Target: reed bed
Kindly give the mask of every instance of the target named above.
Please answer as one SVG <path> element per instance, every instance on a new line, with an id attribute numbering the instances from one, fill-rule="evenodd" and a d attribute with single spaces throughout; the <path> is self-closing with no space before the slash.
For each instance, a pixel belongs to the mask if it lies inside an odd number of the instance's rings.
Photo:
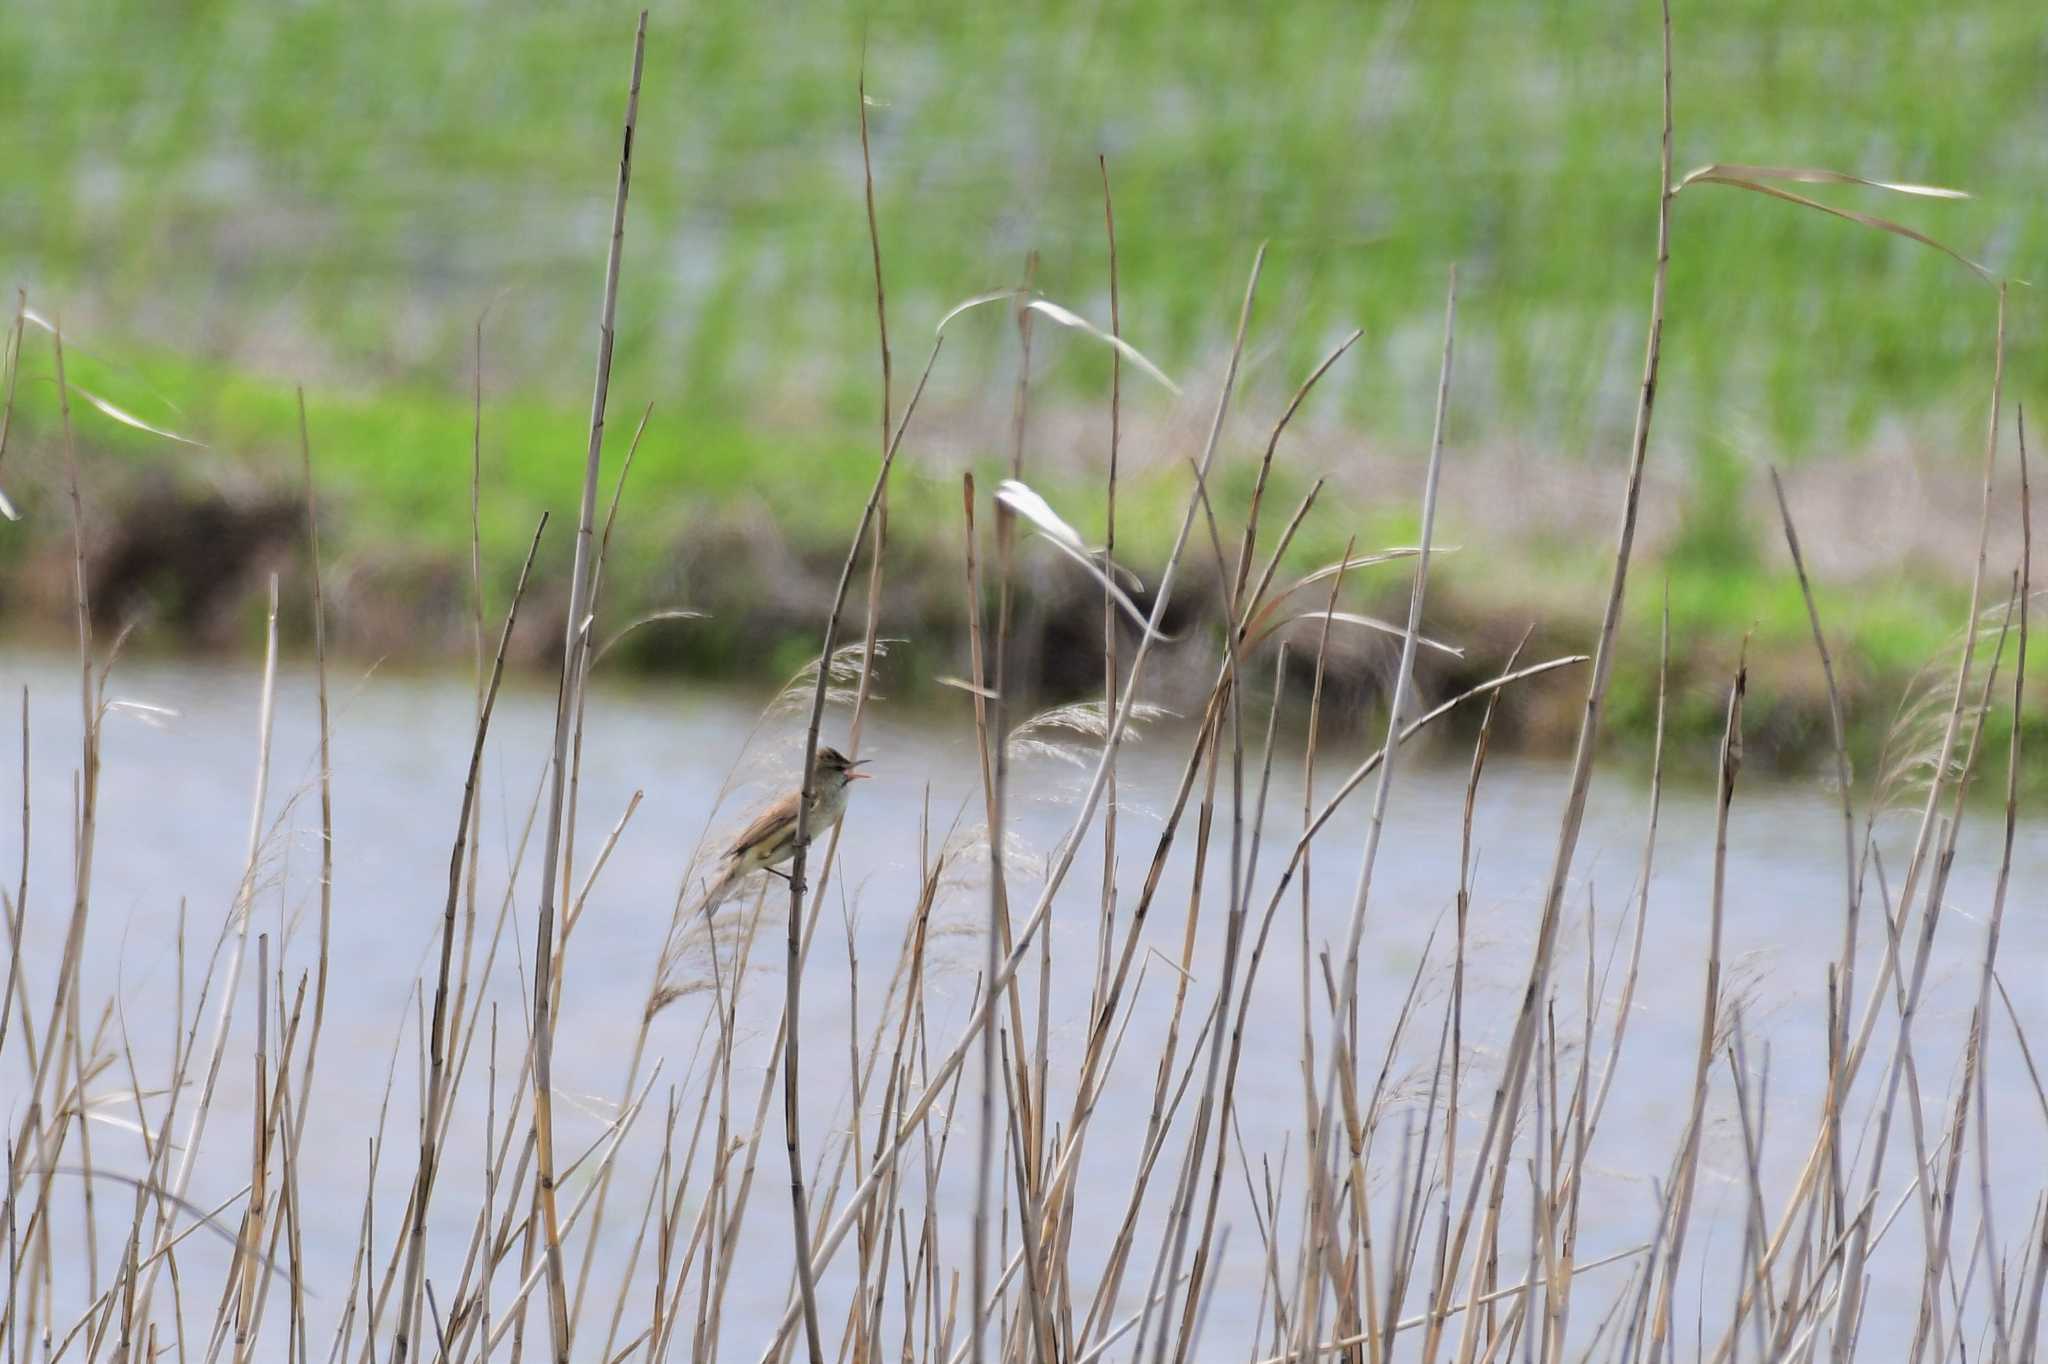
<path id="1" fill-rule="evenodd" d="M 1826 977 L 1825 1065 L 1788 1077 L 1722 938 L 1732 814 L 1742 797 L 1746 664 L 1727 678 L 1709 883 L 1690 887 L 1709 944 L 1694 979 L 1656 981 L 1659 992 L 1697 993 L 1697 1024 L 1681 1058 L 1631 1034 L 1658 861 L 1664 698 L 1632 883 L 1620 912 L 1577 914 L 1579 860 L 1648 455 L 1680 191 L 1722 184 L 1949 249 L 1875 215 L 1830 207 L 1784 187 L 1854 178 L 1793 168 L 1716 166 L 1675 179 L 1669 33 L 1641 392 L 1602 623 L 1591 654 L 1525 660 L 1518 648 L 1489 681 L 1445 698 L 1416 693 L 1416 657 L 1452 646 L 1424 634 L 1446 434 L 1457 408 L 1455 274 L 1447 282 L 1432 441 L 1414 545 L 1360 551 L 1297 579 L 1279 571 L 1296 528 L 1315 513 L 1319 484 L 1269 533 L 1268 480 L 1293 414 L 1333 375 L 1355 332 L 1305 379 L 1261 449 L 1242 501 L 1218 496 L 1241 360 L 1254 333 L 1262 248 L 1237 305 L 1238 319 L 1169 557 L 1142 580 L 1114 560 L 1125 376 L 1173 382 L 1123 336 L 1110 165 L 1101 165 L 1112 310 L 1105 330 L 1025 285 L 979 295 L 945 315 L 915 387 L 897 410 L 881 237 L 866 196 L 880 350 L 880 451 L 816 656 L 764 710 L 733 771 L 781 743 L 807 771 L 828 722 L 856 757 L 887 649 L 881 603 L 891 475 L 949 327 L 1007 309 L 1019 338 L 1010 474 L 990 497 L 965 478 L 961 587 L 974 625 L 958 678 L 961 731 L 972 736 L 981 789 L 915 831 L 918 894 L 857 912 L 901 927 L 895 957 L 862 961 L 839 830 L 721 904 L 703 894 L 715 866 L 714 830 L 679 860 L 620 1077 L 565 1074 L 553 1065 L 578 928 L 639 798 L 601 836 L 580 811 L 589 684 L 604 636 L 604 558 L 623 510 L 628 453 L 597 516 L 646 16 L 635 38 L 552 743 L 498 885 L 482 865 L 481 773 L 496 765 L 524 788 L 533 758 L 493 742 L 507 640 L 527 595 L 523 571 L 490 647 L 486 584 L 476 569 L 476 701 L 428 971 L 391 1019 L 388 1056 L 350 1055 L 323 1031 L 337 922 L 417 909 L 342 905 L 349 849 L 336 842 L 314 433 L 303 429 L 309 600 L 287 604 L 273 586 L 240 887 L 218 919 L 194 904 L 174 950 L 178 998 L 166 1019 L 84 995 L 94 868 L 120 834 L 97 827 L 101 747 L 120 641 L 94 635 L 61 325 L 22 302 L 9 335 L 8 417 L 24 352 L 46 330 L 66 449 L 83 744 L 71 767 L 73 865 L 30 876 L 31 722 L 22 700 L 23 864 L 2 891 L 10 949 L 0 1022 L 7 1071 L 6 1360 L 1345 1361 L 2035 1359 L 2048 1255 L 2034 1117 L 1993 1125 L 1988 1068 L 2020 1069 L 2048 1119 L 2027 1032 L 2032 990 L 2010 991 L 1998 971 L 2017 832 L 2032 542 L 2008 576 L 1981 551 L 1957 658 L 1904 710 L 1885 780 L 1860 794 L 1835 723 L 1843 872 L 1837 959 L 1811 965 Z M 1580 737 L 1556 807 L 1517 817 L 1557 828 L 1543 894 L 1516 910 L 1526 935 L 1502 1009 L 1473 987 L 1475 811 L 1484 802 L 1495 708 L 1515 687 L 1546 677 L 1585 690 Z M 1379 861 L 1410 744 L 1451 712 L 1476 716 L 1457 857 L 1444 865 L 1434 932 L 1397 1007 L 1363 1009 L 1361 959 L 1389 917 Z M 1030 485 L 1029 368 L 1045 327 L 1112 347 L 1104 427 L 1107 545 L 1091 548 Z M 1031 717 L 1018 715 L 1006 689 L 1013 575 L 1045 543 L 1102 591 L 1100 698 Z M 1221 594 L 1216 678 L 1179 732 L 1178 779 L 1154 832 L 1118 820 L 1151 663 L 1168 649 L 1168 604 L 1185 580 Z M 1648 1047 L 1691 1073 L 1662 1175 L 1642 1194 L 1640 1236 L 1622 1245 L 1582 1244 L 1623 1055 Z M 1318 761 L 1332 633 L 1378 631 L 1395 642 L 1376 749 L 1338 778 Z M 311 614 L 320 743 L 313 776 L 281 801 L 272 791 L 279 613 Z M 1986 717 L 2009 710 L 2002 834 L 1988 909 L 1959 923 L 1946 897 L 1964 824 L 1988 818 L 1966 795 L 1994 759 Z M 1936 936 L 1982 937 L 1962 1055 L 1937 1054 L 1923 1015 Z M 1051 846 L 1018 846 L 1012 829 L 1013 766 L 1049 754 L 1085 773 Z M 317 796 L 319 867 L 313 910 L 265 926 L 290 813 Z M 1298 1077 L 1298 1112 L 1280 1149 L 1247 1150 L 1241 1107 L 1248 1068 Z M 308 1123 L 362 1125 L 359 1187 L 302 1179 Z M 1999 286 L 1984 444 L 1984 538 L 2001 444 L 2004 292 Z M 1409 575 L 1399 623 L 1343 609 L 1344 590 L 1369 575 Z M 805 1020 L 806 983 L 826 978 L 852 1000 L 844 1036 Z M 340 1277 L 310 1273 L 305 1242 L 340 1222 L 356 1229 Z M 1873 1304 L 1873 1255 L 1910 1264 L 1918 1302 Z M 1311 914 L 1311 870 L 1356 878 L 1339 920 Z M 1289 649 L 1313 651 L 1307 713 L 1283 725 Z M 1879 814 L 1910 806 L 1917 814 L 1903 863 L 1887 861 Z M 60 952 L 32 959 L 22 947 L 30 915 L 63 923 Z M 1276 1016 L 1256 983 L 1285 971 L 1300 1012 Z M 1766 1177 L 1767 1141 L 1804 1152 L 1791 1179 Z M 1301 741 L 1298 821 L 1275 758 Z M 203 1205 L 194 1175 L 232 1171 L 232 1195 Z M 1099 1117 L 1113 1089 L 1148 1116 L 1119 1126 Z M 1779 498 L 1785 542 L 1806 585 L 1794 507 Z M 1817 654 L 1834 686 L 1826 625 L 1807 597 Z M 1735 1160 L 1711 1162 L 1714 1127 L 1733 1125 Z M 1059 1012 L 1056 980 L 1086 994 L 1079 1017 Z M 526 566 L 561 548 L 540 523 Z M 963 1010 L 937 979 L 971 975 Z M 246 1131 L 216 1120 L 231 1105 L 252 1115 Z"/>

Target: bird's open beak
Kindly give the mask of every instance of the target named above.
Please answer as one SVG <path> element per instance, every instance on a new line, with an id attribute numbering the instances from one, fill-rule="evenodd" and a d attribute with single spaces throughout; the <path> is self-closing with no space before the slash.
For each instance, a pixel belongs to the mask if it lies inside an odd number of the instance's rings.
<path id="1" fill-rule="evenodd" d="M 865 779 L 869 779 L 872 774 L 854 770 L 865 765 L 868 760 L 861 759 L 850 762 L 845 775 L 848 781 Z"/>

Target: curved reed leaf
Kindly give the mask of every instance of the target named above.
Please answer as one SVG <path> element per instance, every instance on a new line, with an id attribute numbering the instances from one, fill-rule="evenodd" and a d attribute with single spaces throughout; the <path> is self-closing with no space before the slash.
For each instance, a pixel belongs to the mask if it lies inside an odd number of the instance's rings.
<path id="1" fill-rule="evenodd" d="M 1698 168 L 1681 179 L 1670 192 L 1673 196 L 1695 184 L 1721 184 L 1765 195 L 1923 244 L 1957 261 L 1989 284 L 1998 277 L 1985 266 L 1948 245 L 1913 228 L 1893 220 L 1829 204 L 1765 183 L 1768 177 L 1808 183 L 1845 183 L 1865 185 L 1903 194 L 1945 198 L 1966 198 L 1961 192 L 1921 186 L 1874 181 L 1840 173 L 1815 170 L 1788 171 L 1719 163 Z"/>
<path id="2" fill-rule="evenodd" d="M 995 495 L 998 503 L 1030 523 L 1041 536 L 1081 566 L 1103 586 L 1140 631 L 1153 634 L 1155 638 L 1164 639 L 1168 636 L 1152 631 L 1146 616 L 1103 568 L 1078 534 L 1035 490 L 1018 480 L 1003 480 Z"/>

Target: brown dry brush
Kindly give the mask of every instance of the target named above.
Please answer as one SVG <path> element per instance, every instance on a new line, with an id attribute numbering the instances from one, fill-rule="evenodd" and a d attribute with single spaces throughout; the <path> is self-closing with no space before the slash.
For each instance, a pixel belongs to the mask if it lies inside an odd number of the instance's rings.
<path id="1" fill-rule="evenodd" d="M 1295 579 L 1281 575 L 1297 531 L 1318 510 L 1319 482 L 1263 545 L 1260 512 L 1290 422 L 1358 335 L 1351 334 L 1304 381 L 1258 451 L 1256 478 L 1240 504 L 1216 476 L 1236 438 L 1230 414 L 1253 327 L 1258 260 L 1170 550 L 1145 593 L 1114 558 L 1125 370 L 1172 382 L 1127 339 L 1106 159 L 1100 163 L 1111 316 L 1105 330 L 1023 287 L 978 295 L 944 317 L 922 375 L 899 411 L 871 169 L 863 181 L 882 380 L 881 443 L 816 661 L 767 706 L 718 793 L 723 803 L 758 737 L 800 729 L 805 773 L 829 719 L 858 739 L 885 653 L 888 487 L 949 325 L 971 307 L 1008 302 L 1020 331 L 1010 475 L 992 498 L 964 480 L 963 590 L 971 624 L 957 725 L 976 747 L 980 799 L 950 816 L 926 795 L 914 895 L 825 914 L 840 832 L 806 850 L 785 889 L 753 884 L 724 904 L 700 895 L 711 828 L 679 869 L 672 921 L 649 938 L 655 963 L 620 1078 L 563 1075 L 552 1068 L 577 930 L 639 796 L 579 858 L 582 737 L 605 722 L 588 686 L 615 524 L 631 531 L 623 458 L 601 536 L 596 511 L 645 17 L 633 57 L 552 752 L 512 753 L 489 730 L 508 637 L 526 585 L 513 586 L 496 659 L 483 638 L 484 582 L 475 571 L 476 721 L 431 933 L 432 977 L 390 1019 L 382 1096 L 357 1187 L 322 1187 L 305 1176 L 308 1116 L 342 1123 L 377 1060 L 321 1049 L 351 850 L 336 848 L 313 436 L 300 417 L 317 667 L 318 781 L 280 801 L 270 791 L 280 611 L 273 585 L 242 877 L 201 957 L 192 999 L 183 925 L 166 1017 L 133 1017 L 126 998 L 86 999 L 105 721 L 119 641 L 95 641 L 62 333 L 22 299 L 5 350 L 1 450 L 46 332 L 73 538 L 82 743 L 75 760 L 33 743 L 41 698 L 21 699 L 22 867 L 1 894 L 9 956 L 0 998 L 0 1063 L 7 1067 L 4 1360 L 1187 1361 L 1212 1351 L 1285 1364 L 1324 1360 L 2034 1359 L 2048 1260 L 2033 1115 L 1993 1124 L 1994 1071 L 2021 1069 L 2047 1123 L 2028 1010 L 1999 972 L 2021 788 L 2032 541 L 2021 421 L 2021 557 L 2002 602 L 1986 597 L 2004 371 L 2004 288 L 1998 289 L 1981 533 L 1962 645 L 1903 726 L 1918 743 L 1859 790 L 1846 757 L 1834 653 L 1807 572 L 1794 509 L 1776 484 L 1778 511 L 1827 684 L 1843 826 L 1841 955 L 1823 964 L 1826 1064 L 1817 1075 L 1776 1062 L 1723 911 L 1743 861 L 1737 834 L 1747 665 L 1728 690 L 1709 885 L 1691 889 L 1709 931 L 1689 1087 L 1672 1143 L 1643 1187 L 1613 1181 L 1603 1124 L 1634 1035 L 1657 868 L 1666 686 L 1639 863 L 1618 917 L 1578 863 L 1613 660 L 1620 647 L 1658 385 L 1675 209 L 1707 184 L 1823 211 L 1988 271 L 1917 229 L 1783 188 L 1946 194 L 1818 170 L 1717 164 L 1675 179 L 1671 167 L 1671 30 L 1663 13 L 1663 112 L 1648 338 L 1603 624 L 1592 655 L 1522 661 L 1432 706 L 1406 700 L 1423 634 L 1439 473 L 1456 419 L 1453 292 L 1416 548 L 1359 551 Z M 1502 698 L 1541 677 L 1586 688 L 1543 896 L 1499 911 L 1524 918 L 1508 1009 L 1473 987 L 1502 964 L 1486 905 L 1481 776 Z M 1373 889 L 1381 828 L 1404 815 L 1403 748 L 1456 709 L 1482 711 L 1433 930 L 1385 1030 L 1359 1007 L 1362 956 L 1391 910 Z M 1033 320 L 1111 347 L 1104 486 L 1108 543 L 1098 551 L 1025 482 Z M 1103 698 L 1095 708 L 1017 719 L 1007 705 L 1008 581 L 1042 540 L 1098 581 L 1104 614 Z M 1209 692 L 1176 732 L 1185 746 L 1138 877 L 1117 803 L 1142 785 L 1123 767 L 1175 587 L 1211 559 L 1225 620 Z M 1379 748 L 1331 783 L 1323 749 L 1325 664 L 1336 629 L 1385 631 L 1400 641 Z M 1974 926 L 1949 911 L 1968 790 L 1995 762 L 1985 720 L 2010 707 L 2000 851 L 1988 910 Z M 1036 866 L 1006 841 L 1013 759 L 1056 749 L 1088 774 Z M 70 774 L 73 866 L 62 894 L 29 875 L 30 778 L 62 761 Z M 487 766 L 533 784 L 502 887 L 486 884 L 480 776 Z M 1936 1057 L 1935 939 L 1979 931 L 1959 1054 Z M 320 858 L 310 929 L 291 913 L 280 867 L 293 809 L 318 784 Z M 1253 1065 L 1298 1075 L 1300 1104 L 1274 1148 L 1248 1145 L 1242 1082 Z M 854 1023 L 826 1037 L 802 1010 L 806 978 L 841 953 Z M 1314 853 L 1361 858 L 1348 916 L 1318 921 L 1308 891 Z M 1409 611 L 1398 625 L 1343 609 L 1382 565 L 1412 570 Z M 1300 759 L 1303 821 L 1284 853 L 1266 849 L 1275 765 Z M 331 1204 L 356 1228 L 342 1273 L 315 1273 L 307 1236 Z M 1255 995 L 1282 907 L 1300 894 L 1287 990 Z M 1581 1215 L 1595 1181 L 1641 1234 L 1597 1243 Z M 1878 812 L 1919 806 L 1903 864 L 1887 865 Z M 854 919 L 894 916 L 894 958 L 871 960 L 855 946 Z M 753 1198 L 760 1160 L 778 1137 L 791 1199 Z M 1303 707 L 1288 690 L 1288 642 L 1314 640 L 1313 684 Z M 1895 1338 L 1870 1313 L 1876 1273 L 1915 1324 Z M 540 825 L 537 914 L 520 888 L 528 839 Z M 1061 1018 L 1054 977 L 1088 983 L 1080 1017 Z M 1102 849 L 1098 884 L 1066 885 L 1084 847 Z M 1121 1128 L 1102 1117 L 1119 1089 L 1145 1117 Z M 243 1102 L 247 1147 L 208 1120 Z M 34 912 L 51 923 L 49 955 L 24 945 Z M 483 481 L 479 378 L 471 495 Z M 1087 925 L 1073 940 L 1052 931 L 1056 915 Z"/>

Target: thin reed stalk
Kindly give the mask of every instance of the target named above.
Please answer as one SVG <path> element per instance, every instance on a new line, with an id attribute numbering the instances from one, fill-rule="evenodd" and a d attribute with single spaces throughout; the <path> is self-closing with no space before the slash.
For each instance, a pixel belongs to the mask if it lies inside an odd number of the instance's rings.
<path id="1" fill-rule="evenodd" d="M 1537 943 L 1521 1008 L 1508 1047 L 1504 1068 L 1476 1154 L 1476 1167 L 1455 1234 L 1435 1312 L 1440 1316 L 1448 1309 L 1450 1285 L 1458 1271 L 1484 1174 L 1498 1144 L 1505 1162 L 1506 1126 L 1518 1110 L 1534 1047 L 1538 1004 L 1547 992 L 1557 927 L 1584 819 L 1599 731 L 1609 687 L 1640 508 L 1642 481 L 1657 393 L 1670 252 L 1672 129 L 1672 62 L 1669 0 L 1662 0 L 1662 118 L 1657 205 L 1657 234 L 1644 364 L 1611 577 L 1565 798 L 1558 841 L 1538 928 Z M 1466 1315 L 1457 1355 L 1460 1364 L 1470 1364 L 1477 1344 L 1477 1313 Z M 1475 1256 L 1467 1299 L 1475 1301 L 1481 1290 L 1484 1257 Z M 1433 1329 L 1423 1348 L 1423 1360 L 1435 1360 L 1439 1338 Z M 1481 1244 L 1492 1241 L 1495 1217 L 1490 1210 Z"/>
<path id="2" fill-rule="evenodd" d="M 1988 918 L 1975 1017 L 1978 1036 L 1976 1059 L 1980 1075 L 1988 1072 L 1990 997 L 2007 900 L 2018 824 L 2031 587 L 2031 498 L 2023 405 L 2016 413 L 2018 460 L 2021 494 L 2019 503 L 2022 549 L 2017 595 L 2017 643 L 2015 653 L 2004 826 L 1999 867 Z M 1977 1177 L 1981 1225 L 1980 1244 L 1988 1254 L 1997 1254 L 1996 1214 L 1991 1167 L 1992 1129 L 1989 1114 L 1988 1083 L 1981 1081 L 1976 1085 Z M 1999 1364 L 2011 1357 L 2010 1326 L 2004 1275 L 1995 1271 L 1988 1278 L 1994 1339 L 1991 1358 Z"/>
<path id="3" fill-rule="evenodd" d="M 305 486 L 308 570 L 311 587 L 319 748 L 320 840 L 318 937 L 313 1013 L 298 1088 L 300 1100 L 295 1110 L 290 1150 L 296 1159 L 302 1140 L 313 1084 L 315 1062 L 324 1021 L 330 961 L 334 867 L 334 819 L 331 742 L 327 670 L 326 605 L 322 575 L 318 512 L 303 387 L 295 389 L 299 422 L 302 479 Z"/>
<path id="4" fill-rule="evenodd" d="M 844 561 L 825 626 L 811 702 L 801 766 L 802 775 L 792 855 L 787 873 L 790 891 L 785 958 L 785 1002 L 781 1033 L 781 1052 L 786 1153 L 788 1157 L 802 1315 L 811 1364 L 823 1364 L 823 1348 L 818 1326 L 810 1225 L 802 1169 L 798 1096 L 800 1084 L 801 985 L 804 947 L 804 898 L 807 888 L 804 875 L 811 835 L 809 824 L 814 795 L 816 758 L 837 634 L 860 548 L 875 520 L 897 454 L 943 344 L 943 331 L 934 337 L 932 349 L 916 389 L 879 462 L 878 470 Z"/>
<path id="5" fill-rule="evenodd" d="M 418 1331 L 419 1296 L 424 1274 L 427 1215 L 439 1166 L 442 1125 L 449 1098 L 448 1052 L 451 1040 L 448 996 L 457 913 L 484 749 L 504 668 L 505 654 L 547 521 L 544 513 L 537 526 L 511 599 L 476 728 L 451 851 L 430 1031 L 428 1035 L 429 1063 L 427 1098 L 421 1130 L 420 1153 L 414 1181 L 398 1322 L 391 1355 L 394 1364 L 402 1364 Z"/>
<path id="6" fill-rule="evenodd" d="M 234 938 L 226 981 L 222 990 L 202 1086 L 187 1129 L 169 1195 L 178 1202 L 186 1199 L 218 1082 L 243 965 L 260 864 L 263 818 L 267 804 L 277 664 L 277 586 L 275 576 L 271 579 L 261 703 L 259 713 L 256 769 L 243 873 L 224 931 Z M 137 1295 L 136 1318 L 147 1321 L 150 1300 L 160 1260 L 152 1257 Z M 169 1220 L 161 1219 L 154 1253 L 168 1252 Z"/>
<path id="7" fill-rule="evenodd" d="M 611 373 L 619 279 L 646 39 L 647 12 L 643 9 L 637 21 L 601 310 L 595 380 L 573 563 L 561 680 L 556 710 L 550 793 L 540 877 L 532 1003 L 533 1090 L 536 1190 L 543 1234 L 553 1361 L 569 1364 L 571 1333 L 557 1200 L 552 1068 L 555 995 L 555 897 L 565 834 L 564 804 L 571 734 L 580 706 L 588 660 L 594 517 Z"/>

